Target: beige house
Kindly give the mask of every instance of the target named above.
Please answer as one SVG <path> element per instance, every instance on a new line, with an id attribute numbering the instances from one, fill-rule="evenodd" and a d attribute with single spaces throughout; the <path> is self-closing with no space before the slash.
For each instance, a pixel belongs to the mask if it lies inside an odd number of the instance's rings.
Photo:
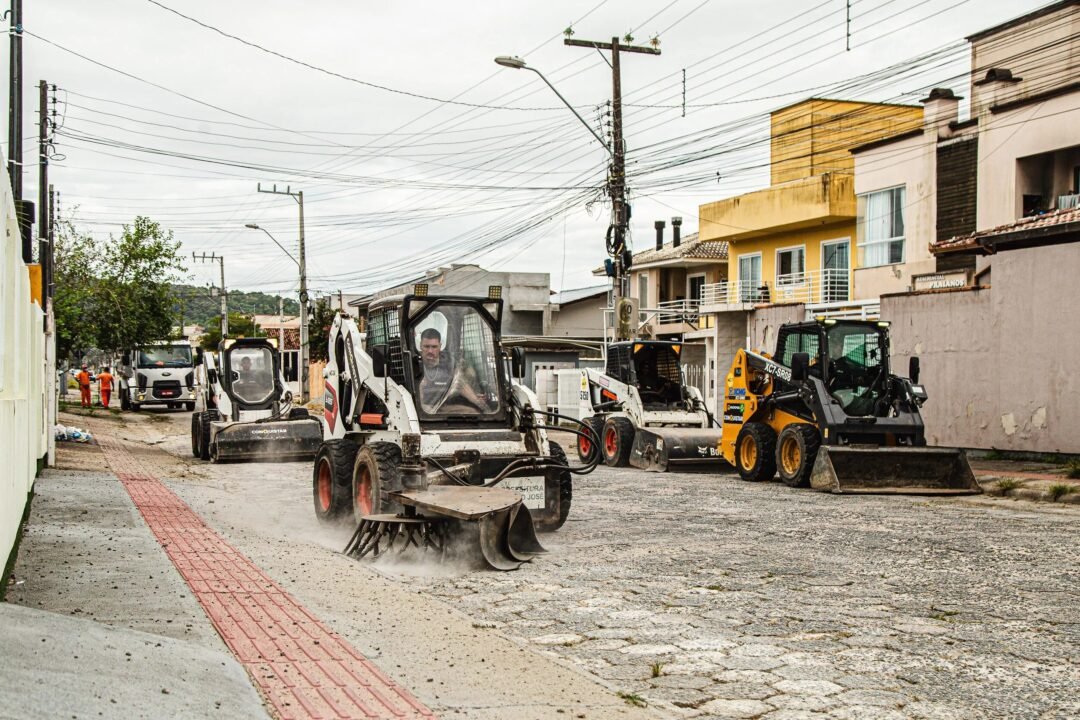
<path id="1" fill-rule="evenodd" d="M 969 77 L 970 119 L 959 119 L 960 99 L 951 89 L 934 89 L 924 101 L 924 123 L 920 128 L 855 148 L 855 191 L 858 198 L 858 246 L 863 255 L 854 272 L 854 297 L 868 299 L 895 292 L 967 286 L 974 283 L 990 261 L 967 253 L 930 253 L 932 243 L 1011 223 L 1017 219 L 1076 207 L 1080 193 L 1080 89 L 1075 80 L 1080 69 L 1080 1 L 1065 0 L 970 36 L 972 70 Z"/>

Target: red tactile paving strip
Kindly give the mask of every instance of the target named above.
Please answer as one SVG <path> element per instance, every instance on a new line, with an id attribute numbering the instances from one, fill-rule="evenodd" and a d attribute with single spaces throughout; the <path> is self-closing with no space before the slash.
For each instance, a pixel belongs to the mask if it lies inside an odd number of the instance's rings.
<path id="1" fill-rule="evenodd" d="M 139 461 L 117 439 L 101 434 L 98 439 L 109 465 L 126 488 L 143 517 L 225 641 L 279 717 L 287 720 L 314 718 L 434 718 L 434 714 L 302 606 L 241 553 L 210 528 L 185 503 L 154 476 L 146 472 Z"/>

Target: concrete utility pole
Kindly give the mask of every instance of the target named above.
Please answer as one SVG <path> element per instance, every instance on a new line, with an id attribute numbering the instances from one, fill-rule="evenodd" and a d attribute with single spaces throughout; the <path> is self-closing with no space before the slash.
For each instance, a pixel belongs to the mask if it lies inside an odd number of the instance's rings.
<path id="1" fill-rule="evenodd" d="M 310 352 L 308 336 L 308 306 L 309 298 L 307 288 L 303 197 L 303 191 L 292 192 L 290 185 L 283 191 L 278 190 L 276 184 L 270 190 L 263 190 L 260 183 L 257 187 L 257 192 L 290 196 L 298 202 L 299 210 L 299 260 L 298 260 L 300 279 L 299 292 L 300 314 L 300 401 L 302 405 L 307 403 L 309 399 L 309 366 Z"/>
<path id="2" fill-rule="evenodd" d="M 224 257 L 215 253 L 208 254 L 204 252 L 200 255 L 193 253 L 193 260 L 207 262 L 218 262 L 220 267 L 220 291 L 221 335 L 222 339 L 226 338 L 228 334 L 228 320 L 227 299 L 224 268 Z"/>
<path id="3" fill-rule="evenodd" d="M 564 45 L 601 50 L 610 50 L 612 55 L 611 65 L 613 80 L 612 109 L 612 161 L 608 181 L 608 189 L 612 204 L 612 216 L 607 239 L 607 251 L 614 263 L 614 308 L 616 316 L 616 340 L 629 340 L 631 333 L 627 331 L 629 318 L 623 316 L 633 312 L 629 303 L 620 303 L 620 299 L 629 296 L 629 278 L 628 273 L 632 260 L 632 252 L 626 243 L 630 211 L 626 196 L 627 190 L 625 172 L 625 147 L 622 116 L 620 54 L 624 52 L 659 55 L 661 50 L 655 46 L 622 45 L 618 37 L 612 37 L 611 42 L 601 42 L 564 38 Z"/>
<path id="4" fill-rule="evenodd" d="M 42 274 L 43 298 L 48 298 L 51 281 L 51 246 L 49 242 L 50 196 L 50 186 L 48 182 L 48 166 L 50 133 L 49 104 L 49 85 L 42 79 L 39 83 L 39 150 L 38 216 L 39 262 Z"/>
<path id="5" fill-rule="evenodd" d="M 9 106 L 8 169 L 14 200 L 18 201 L 22 199 L 22 32 L 22 0 L 12 0 L 11 8 L 8 12 L 10 21 L 9 58 Z"/>

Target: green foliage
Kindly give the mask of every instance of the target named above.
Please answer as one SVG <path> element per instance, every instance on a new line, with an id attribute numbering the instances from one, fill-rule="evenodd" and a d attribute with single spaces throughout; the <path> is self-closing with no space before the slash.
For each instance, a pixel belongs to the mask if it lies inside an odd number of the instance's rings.
<path id="1" fill-rule="evenodd" d="M 1066 477 L 1073 479 L 1080 479 L 1080 460 L 1070 460 L 1066 466 Z"/>
<path id="2" fill-rule="evenodd" d="M 60 224 L 55 246 L 56 314 L 58 357 L 69 358 L 94 348 L 110 353 L 118 353 L 125 349 L 169 337 L 173 327 L 171 284 L 179 278 L 182 267 L 178 241 L 173 240 L 172 233 L 147 217 L 137 216 L 132 225 L 125 225 L 119 237 L 99 240 L 88 234 L 81 235 L 69 221 Z"/>
<path id="3" fill-rule="evenodd" d="M 177 319 L 175 324 L 180 325 L 197 324 L 209 329 L 217 324 L 220 316 L 220 298 L 211 296 L 208 288 L 184 284 L 177 284 L 172 287 L 173 299 L 173 312 Z M 244 291 L 229 289 L 227 298 L 230 315 L 235 312 L 245 315 L 278 315 L 280 296 L 257 291 Z M 299 312 L 299 303 L 293 298 L 284 298 L 282 310 L 286 316 L 297 316 Z"/>
<path id="4" fill-rule="evenodd" d="M 313 316 L 309 324 L 309 348 L 310 358 L 312 362 L 328 361 L 328 342 L 329 334 L 336 312 L 330 302 L 329 298 L 322 298 L 317 301 L 313 307 Z"/>
<path id="5" fill-rule="evenodd" d="M 1061 483 L 1050 485 L 1050 487 L 1046 490 L 1052 501 L 1058 501 L 1063 497 L 1077 491 L 1077 487 L 1073 484 Z"/>
<path id="6" fill-rule="evenodd" d="M 1022 487 L 1023 482 L 1014 478 L 1002 478 L 997 483 L 993 490 L 994 494 L 1005 496 L 1015 489 Z"/>
<path id="7" fill-rule="evenodd" d="M 257 337 L 253 317 L 236 312 L 228 312 L 228 337 Z M 221 340 L 220 323 L 220 314 L 211 318 L 206 326 L 206 333 L 200 341 L 200 346 L 207 350 L 216 350 Z"/>

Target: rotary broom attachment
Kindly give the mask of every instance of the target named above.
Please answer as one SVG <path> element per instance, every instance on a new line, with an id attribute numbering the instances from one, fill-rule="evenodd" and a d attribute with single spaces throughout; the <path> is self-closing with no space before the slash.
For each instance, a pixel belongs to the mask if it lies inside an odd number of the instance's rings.
<path id="1" fill-rule="evenodd" d="M 413 516 L 383 514 L 364 516 L 344 551 L 346 555 L 359 560 L 370 554 L 374 559 L 395 549 L 399 554 L 412 547 L 422 550 L 433 550 L 441 555 L 446 550 L 447 532 L 447 525 L 442 519 Z"/>

